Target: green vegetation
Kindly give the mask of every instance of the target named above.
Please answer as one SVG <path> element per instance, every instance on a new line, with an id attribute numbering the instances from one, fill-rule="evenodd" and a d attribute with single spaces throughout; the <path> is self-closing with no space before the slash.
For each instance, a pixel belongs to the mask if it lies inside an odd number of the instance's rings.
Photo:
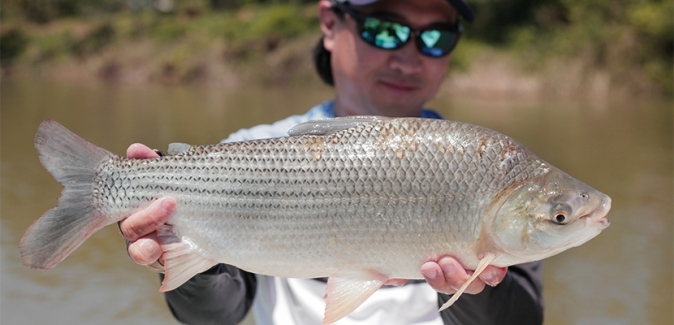
<path id="1" fill-rule="evenodd" d="M 116 77 L 120 69 L 146 66 L 151 79 L 169 80 L 188 81 L 198 80 L 215 65 L 226 65 L 239 72 L 265 70 L 268 75 L 286 76 L 298 69 L 297 62 L 305 59 L 319 35 L 315 0 L 15 0 L 4 0 L 0 5 L 0 49 L 3 69 L 79 62 L 99 58 L 99 76 Z M 657 92 L 672 95 L 674 44 L 673 5 L 671 0 L 470 0 L 476 12 L 476 22 L 466 25 L 467 31 L 451 62 L 458 71 L 468 72 L 482 54 L 498 52 L 517 62 L 519 71 L 534 75 L 555 65 L 573 64 L 583 71 L 602 71 L 608 75 L 611 85 L 620 85 L 635 91 Z"/>
<path id="2" fill-rule="evenodd" d="M 673 85 L 674 33 L 673 17 L 674 9 L 672 0 L 596 0 L 592 1 L 576 0 L 563 0 L 557 1 L 547 0 L 528 7 L 528 17 L 521 19 L 521 23 L 506 25 L 507 28 L 500 29 L 488 22 L 477 22 L 484 32 L 479 33 L 479 37 L 486 37 L 503 44 L 515 52 L 520 59 L 531 69 L 538 69 L 554 58 L 582 58 L 586 66 L 610 71 L 614 82 L 628 83 L 632 80 L 651 81 L 664 91 L 671 94 Z M 529 2 L 528 1 L 499 1 L 515 3 Z M 498 34 L 485 32 L 494 29 Z"/>

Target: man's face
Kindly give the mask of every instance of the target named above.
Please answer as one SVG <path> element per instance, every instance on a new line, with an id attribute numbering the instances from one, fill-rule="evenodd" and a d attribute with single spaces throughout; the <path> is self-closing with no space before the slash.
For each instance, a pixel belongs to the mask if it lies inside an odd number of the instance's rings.
<path id="1" fill-rule="evenodd" d="M 347 14 L 343 20 L 336 19 L 331 30 L 326 30 L 325 21 L 323 28 L 325 35 L 325 48 L 332 53 L 332 69 L 337 95 L 335 108 L 337 116 L 357 115 L 418 116 L 423 105 L 434 97 L 442 81 L 449 63 L 449 56 L 434 58 L 422 55 L 416 47 L 414 40 L 409 40 L 403 47 L 391 51 L 377 48 L 364 42 L 358 34 L 355 21 Z M 401 0 L 382 0 L 372 5 L 354 8 L 363 13 L 377 13 L 379 17 L 402 23 L 416 29 L 420 29 L 438 24 L 456 23 L 456 11 L 444 0 L 425 0 L 421 1 Z"/>

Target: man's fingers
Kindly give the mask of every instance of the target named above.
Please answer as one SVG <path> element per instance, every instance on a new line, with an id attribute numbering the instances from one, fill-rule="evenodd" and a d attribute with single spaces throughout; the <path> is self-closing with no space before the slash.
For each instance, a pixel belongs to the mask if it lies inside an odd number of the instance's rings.
<path id="1" fill-rule="evenodd" d="M 162 254 L 162 250 L 157 240 L 156 231 L 150 234 L 135 241 L 130 243 L 127 249 L 128 253 L 132 260 L 138 264 L 143 265 L 148 265 L 153 263 L 159 259 Z"/>
<path id="2" fill-rule="evenodd" d="M 454 258 L 446 256 L 440 259 L 438 263 L 443 271 L 446 282 L 456 291 L 465 283 L 473 272 L 471 271 L 466 271 L 463 266 Z M 485 284 L 478 278 L 471 283 L 464 292 L 471 294 L 476 294 L 481 292 L 484 288 Z"/>
<path id="3" fill-rule="evenodd" d="M 168 197 L 164 197 L 153 202 L 147 207 L 133 214 L 124 220 L 120 222 L 120 229 L 126 239 L 133 242 L 159 229 L 169 218 L 175 209 L 176 205 L 176 201 L 172 198 Z"/>
<path id="4" fill-rule="evenodd" d="M 421 272 L 424 277 L 428 283 L 432 286 L 435 284 L 440 285 L 444 284 L 444 278 L 442 270 L 437 262 L 430 261 L 423 264 L 421 268 Z"/>
<path id="5" fill-rule="evenodd" d="M 456 259 L 446 256 L 441 258 L 438 262 L 428 262 L 422 265 L 421 271 L 429 284 L 437 291 L 449 294 L 455 293 L 468 279 L 472 273 L 471 271 L 466 271 L 463 266 Z M 476 294 L 483 291 L 485 284 L 479 277 L 471 283 L 466 290 L 467 293 Z M 496 275 L 489 273 L 490 276 Z"/>
<path id="6" fill-rule="evenodd" d="M 451 294 L 455 293 L 462 283 L 464 278 L 461 274 L 462 272 L 456 270 L 450 265 L 451 261 L 443 261 L 444 258 L 437 262 L 431 260 L 422 265 L 421 271 L 429 285 L 435 290 L 447 294 Z M 440 262 L 443 262 L 441 267 Z M 446 267 L 443 270 L 442 266 Z"/>
<path id="7" fill-rule="evenodd" d="M 146 159 L 147 158 L 157 158 L 160 156 L 154 151 L 145 145 L 138 143 L 134 143 L 128 147 L 127 152 L 127 157 L 130 158 Z"/>
<path id="8" fill-rule="evenodd" d="M 496 267 L 490 265 L 477 277 L 487 284 L 493 287 L 499 284 L 504 278 L 507 272 L 507 267 Z"/>
<path id="9" fill-rule="evenodd" d="M 161 271 L 161 265 L 157 266 L 154 265 L 161 257 L 163 253 L 158 241 L 156 230 L 160 228 L 170 217 L 174 211 L 176 206 L 176 201 L 172 198 L 161 198 L 153 202 L 147 207 L 133 214 L 119 223 L 120 230 L 127 241 L 127 248 L 128 254 L 132 260 L 138 264 L 147 266 L 156 271 Z M 155 151 L 140 143 L 136 143 L 129 146 L 127 150 L 127 157 L 137 159 L 157 158 L 159 155 Z"/>

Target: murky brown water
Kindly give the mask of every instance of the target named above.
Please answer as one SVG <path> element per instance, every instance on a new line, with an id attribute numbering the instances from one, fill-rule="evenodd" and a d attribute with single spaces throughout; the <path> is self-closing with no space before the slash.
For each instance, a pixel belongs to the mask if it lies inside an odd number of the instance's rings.
<path id="1" fill-rule="evenodd" d="M 108 227 L 95 235 L 59 266 L 49 272 L 30 270 L 21 264 L 17 242 L 30 223 L 55 204 L 61 188 L 39 164 L 32 142 L 37 126 L 46 118 L 55 119 L 95 144 L 121 154 L 131 142 L 143 142 L 153 147 L 164 149 L 169 142 L 214 143 L 239 128 L 276 120 L 291 114 L 302 113 L 314 104 L 331 97 L 331 90 L 320 86 L 277 89 L 246 87 L 235 91 L 202 86 L 122 85 L 31 80 L 15 80 L 3 78 L 1 90 L 1 281 L 0 324 L 175 324 L 158 291 L 157 276 L 132 263 L 125 254 L 122 239 L 115 227 Z M 597 106 L 551 102 L 506 102 L 448 99 L 440 99 L 431 104 L 448 118 L 480 124 L 505 133 L 517 139 L 546 160 L 613 197 L 612 227 L 587 244 L 546 260 L 545 267 L 546 324 L 672 324 L 673 286 L 673 210 L 673 150 L 672 103 L 639 102 Z"/>

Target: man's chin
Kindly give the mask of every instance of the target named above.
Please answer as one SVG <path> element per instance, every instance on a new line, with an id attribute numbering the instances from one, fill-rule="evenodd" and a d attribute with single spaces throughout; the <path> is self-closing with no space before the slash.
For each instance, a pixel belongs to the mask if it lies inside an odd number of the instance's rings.
<path id="1" fill-rule="evenodd" d="M 396 102 L 386 102 L 376 106 L 378 107 L 375 115 L 378 115 L 390 117 L 419 117 L 422 109 L 422 105 L 418 104 L 415 105 L 411 104 L 405 105 L 404 103 Z"/>

